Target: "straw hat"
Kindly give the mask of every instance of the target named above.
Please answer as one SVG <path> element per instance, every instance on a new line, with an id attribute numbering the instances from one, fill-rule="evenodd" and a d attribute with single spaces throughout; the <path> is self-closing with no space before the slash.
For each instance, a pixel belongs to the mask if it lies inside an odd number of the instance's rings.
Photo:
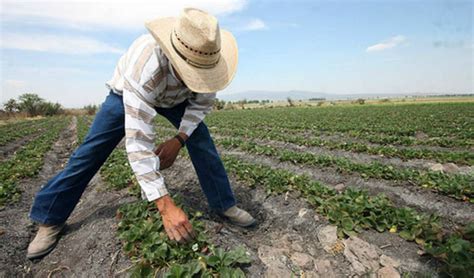
<path id="1" fill-rule="evenodd" d="M 234 76 L 236 71 L 238 59 L 238 50 L 236 41 L 232 34 L 225 30 L 220 30 L 217 19 L 213 16 L 201 10 L 192 8 L 186 8 L 179 17 L 160 18 L 145 23 L 146 27 L 154 37 L 177 72 L 186 85 L 191 91 L 199 93 L 212 93 L 223 89 L 230 83 Z"/>

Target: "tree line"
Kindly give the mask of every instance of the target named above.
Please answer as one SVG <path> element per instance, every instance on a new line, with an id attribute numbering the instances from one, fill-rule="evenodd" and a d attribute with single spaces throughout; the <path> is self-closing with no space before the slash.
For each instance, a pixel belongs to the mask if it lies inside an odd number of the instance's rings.
<path id="1" fill-rule="evenodd" d="M 64 113 L 63 107 L 58 103 L 54 103 L 47 101 L 40 97 L 36 94 L 30 93 L 26 93 L 19 96 L 18 99 L 11 98 L 3 104 L 3 108 L 6 113 L 11 114 L 19 113 L 23 113 L 30 117 L 41 116 L 51 116 L 60 114 Z"/>

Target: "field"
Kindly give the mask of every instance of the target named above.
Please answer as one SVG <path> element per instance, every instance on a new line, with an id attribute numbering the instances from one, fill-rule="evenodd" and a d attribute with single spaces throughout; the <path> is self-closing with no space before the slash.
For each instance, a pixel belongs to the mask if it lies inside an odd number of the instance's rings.
<path id="1" fill-rule="evenodd" d="M 216 111 L 207 117 L 206 121 L 223 160 L 240 204 L 258 218 L 258 225 L 250 229 L 236 228 L 209 211 L 187 152 L 183 150 L 173 166 L 163 172 L 168 188 L 191 217 L 199 236 L 195 242 L 179 246 L 166 238 L 159 216 L 153 205 L 139 199 L 140 191 L 129 167 L 122 142 L 91 182 L 68 223 L 68 228 L 54 251 L 42 261 L 30 262 L 25 259 L 25 251 L 35 227 L 27 219 L 34 193 L 66 163 L 69 155 L 84 138 L 93 119 L 89 116 L 75 116 L 18 121 L 0 126 L 0 244 L 2 248 L 0 276 L 10 277 L 135 276 L 190 277 L 194 275 L 209 277 L 465 277 L 474 277 L 474 102 L 436 102 L 431 103 L 396 103 L 310 107 L 282 107 L 261 109 Z M 174 135 L 176 131 L 164 118 L 156 118 L 157 144 Z"/>

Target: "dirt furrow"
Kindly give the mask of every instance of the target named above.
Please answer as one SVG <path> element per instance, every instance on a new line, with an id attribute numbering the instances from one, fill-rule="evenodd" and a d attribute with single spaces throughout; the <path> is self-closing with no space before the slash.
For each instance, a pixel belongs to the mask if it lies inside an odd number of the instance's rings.
<path id="1" fill-rule="evenodd" d="M 382 164 L 395 166 L 401 168 L 413 168 L 423 170 L 429 170 L 434 165 L 439 163 L 433 160 L 417 159 L 403 160 L 396 157 L 388 157 L 363 153 L 352 152 L 348 151 L 335 149 L 331 150 L 322 147 L 306 146 L 301 146 L 296 144 L 283 142 L 279 141 L 254 139 L 240 137 L 242 140 L 254 142 L 261 145 L 266 145 L 277 148 L 309 153 L 316 155 L 320 155 L 345 158 L 357 163 L 369 164 L 373 162 L 381 163 Z M 458 166 L 454 165 L 452 173 L 461 174 L 470 174 L 474 175 L 474 167 L 466 166 Z M 230 138 L 227 136 L 214 135 L 214 138 L 219 139 Z"/>
<path id="2" fill-rule="evenodd" d="M 454 227 L 450 224 L 464 224 L 470 221 L 474 220 L 474 205 L 466 202 L 455 200 L 447 196 L 441 195 L 431 191 L 410 185 L 408 182 L 398 183 L 388 181 L 372 179 L 366 180 L 356 175 L 342 174 L 330 168 L 320 168 L 297 165 L 287 162 L 283 162 L 264 156 L 258 156 L 235 150 L 221 150 L 222 153 L 234 155 L 245 161 L 266 165 L 277 168 L 284 169 L 300 174 L 308 175 L 314 179 L 334 188 L 344 188 L 347 186 L 351 186 L 367 190 L 372 194 L 384 193 L 398 206 L 408 206 L 429 213 L 436 213 L 441 216 L 447 227 Z"/>
<path id="3" fill-rule="evenodd" d="M 276 148 L 287 149 L 294 151 L 311 153 L 317 155 L 324 155 L 336 157 L 341 157 L 349 159 L 357 163 L 362 163 L 367 164 L 373 162 L 377 162 L 386 165 L 391 165 L 402 168 L 413 168 L 423 170 L 429 170 L 434 165 L 439 163 L 434 160 L 424 159 L 415 159 L 403 160 L 397 157 L 389 157 L 378 155 L 370 155 L 372 154 L 354 152 L 336 149 L 330 150 L 326 148 L 313 146 L 303 146 L 292 143 L 272 140 L 264 140 L 252 138 L 239 137 L 240 139 L 253 142 L 264 145 L 268 145 Z M 452 174 L 469 174 L 474 175 L 474 166 L 458 166 L 453 163 L 455 167 L 450 167 Z M 213 138 L 218 139 L 231 138 L 228 136 L 220 135 L 217 130 L 213 134 Z M 175 132 L 175 129 L 163 127 L 159 129 L 168 132 Z"/>
<path id="4" fill-rule="evenodd" d="M 47 277 L 55 269 L 55 277 L 114 277 L 121 276 L 117 273 L 131 265 L 130 261 L 122 252 L 122 245 L 116 234 L 116 211 L 122 204 L 136 200 L 130 197 L 126 189 L 121 191 L 108 190 L 98 173 L 89 184 L 80 201 L 67 223 L 67 229 L 55 249 L 48 256 L 32 265 L 30 273 L 35 277 Z"/>
<path id="5" fill-rule="evenodd" d="M 16 203 L 7 207 L 0 212 L 0 228 L 2 232 L 0 234 L 0 244 L 2 251 L 0 254 L 0 261 L 2 266 L 7 266 L 0 269 L 0 277 L 13 277 L 24 276 L 30 274 L 31 264 L 26 258 L 26 249 L 34 233 L 35 228 L 28 216 L 34 197 L 39 188 L 63 166 L 72 150 L 71 147 L 76 137 L 76 120 L 74 117 L 69 126 L 60 134 L 59 139 L 55 142 L 50 151 L 47 152 L 44 158 L 44 164 L 40 172 L 36 178 L 24 180 L 19 185 L 22 192 L 21 199 Z"/>
<path id="6" fill-rule="evenodd" d="M 31 134 L 19 139 L 12 142 L 7 143 L 6 145 L 0 147 L 0 162 L 8 160 L 11 156 L 15 154 L 17 150 L 21 149 L 22 147 L 35 139 L 40 136 L 41 136 L 41 130 L 35 134 Z"/>
<path id="7" fill-rule="evenodd" d="M 320 138 L 324 140 L 340 142 L 344 142 L 359 143 L 364 144 L 371 147 L 379 147 L 383 145 L 370 142 L 367 140 L 361 139 L 342 133 L 335 133 L 329 134 L 331 133 L 316 134 L 311 131 L 305 131 L 301 132 L 298 132 L 294 135 L 299 135 L 304 136 L 307 138 L 315 137 L 315 136 Z M 397 145 L 392 145 L 399 149 L 407 149 L 422 150 L 420 149 L 439 152 L 460 151 L 472 151 L 474 147 L 447 147 L 428 145 L 413 145 L 409 146 Z"/>
<path id="8" fill-rule="evenodd" d="M 290 272 L 300 275 L 299 270 L 304 270 L 307 277 L 350 277 L 354 274 L 354 270 L 342 251 L 333 253 L 324 250 L 323 243 L 318 240 L 318 232 L 329 226 L 328 221 L 313 210 L 306 201 L 293 195 L 287 195 L 271 196 L 266 194 L 263 188 L 251 188 L 237 181 L 231 176 L 234 191 L 240 205 L 257 217 L 258 225 L 251 229 L 237 228 L 225 222 L 218 216 L 212 213 L 205 213 L 206 225 L 209 235 L 218 246 L 233 247 L 243 244 L 253 259 L 252 263 L 246 270 L 250 277 L 290 277 Z M 428 273 L 434 277 L 438 276 L 433 272 L 435 267 L 432 263 L 417 254 L 418 248 L 416 244 L 408 242 L 395 235 L 386 233 L 380 235 L 376 232 L 366 231 L 359 236 L 368 243 L 381 254 L 389 256 L 400 262 L 402 272 Z M 170 191 L 179 193 L 182 197 L 184 205 L 200 211 L 208 212 L 206 200 L 201 190 L 193 168 L 188 158 L 179 158 L 173 167 L 163 172 Z"/>

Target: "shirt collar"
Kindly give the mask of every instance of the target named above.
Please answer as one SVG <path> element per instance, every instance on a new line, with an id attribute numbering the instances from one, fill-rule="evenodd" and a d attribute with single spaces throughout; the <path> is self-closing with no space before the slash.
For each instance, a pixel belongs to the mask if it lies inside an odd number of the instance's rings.
<path id="1" fill-rule="evenodd" d="M 173 77 L 177 82 L 178 84 L 182 84 L 182 82 L 178 79 L 176 75 L 173 67 L 172 66 L 171 61 L 170 63 L 168 59 L 168 67 L 170 72 Z"/>

